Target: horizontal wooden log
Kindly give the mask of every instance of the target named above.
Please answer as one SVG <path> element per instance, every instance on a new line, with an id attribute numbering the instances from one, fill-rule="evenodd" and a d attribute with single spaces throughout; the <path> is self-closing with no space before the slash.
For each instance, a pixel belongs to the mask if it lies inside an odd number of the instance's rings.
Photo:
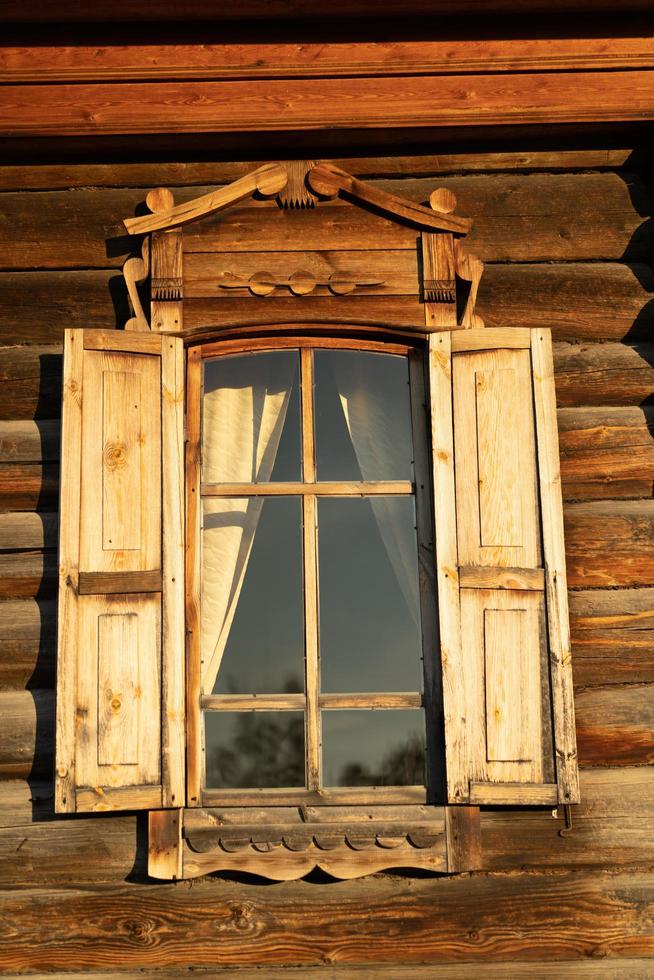
<path id="1" fill-rule="evenodd" d="M 0 552 L 18 551 L 19 549 L 49 550 L 57 548 L 58 522 L 58 514 L 49 512 L 9 512 L 0 514 Z"/>
<path id="2" fill-rule="evenodd" d="M 8 420 L 31 419 L 57 419 L 61 412 L 62 345 L 53 346 L 18 346 L 0 347 L 0 419 Z M 9 462 L 13 459 L 8 455 L 12 444 L 11 437 L 9 443 L 3 444 L 2 461 Z M 47 437 L 44 431 L 41 440 L 46 441 Z M 54 444 L 48 440 L 49 447 Z"/>
<path id="3" fill-rule="evenodd" d="M 482 812 L 482 827 L 484 870 L 501 871 L 510 869 L 557 868 L 651 866 L 654 858 L 654 782 L 647 766 L 610 769 L 582 770 L 580 774 L 582 803 L 572 809 L 572 831 L 566 833 L 562 812 L 537 810 L 509 809 Z"/>
<path id="4" fill-rule="evenodd" d="M 57 556 L 55 550 L 45 552 L 33 550 L 29 551 L 0 553 L 0 598 L 49 598 L 55 594 L 57 578 Z"/>
<path id="5" fill-rule="evenodd" d="M 417 74 L 487 71 L 522 71 L 654 67 L 654 43 L 650 37 L 615 37 L 608 46 L 605 39 L 582 37 L 540 39 L 383 41 L 351 43 L 326 43 L 224 44 L 140 44 L 101 46 L 7 46 L 0 54 L 0 82 L 10 83 L 74 81 L 78 82 L 201 79 L 205 80 L 251 78 Z"/>
<path id="6" fill-rule="evenodd" d="M 654 500 L 612 502 L 600 501 L 568 504 L 564 509 L 568 582 L 571 588 L 630 586 L 654 586 Z"/>
<path id="7" fill-rule="evenodd" d="M 59 466 L 55 464 L 38 465 L 23 462 L 14 464 L 0 464 L 0 510 L 15 508 L 31 509 L 56 504 L 59 484 Z"/>
<path id="8" fill-rule="evenodd" d="M 654 588 L 570 592 L 570 612 L 574 681 L 577 688 L 624 683 L 654 683 Z"/>
<path id="9" fill-rule="evenodd" d="M 51 778 L 54 752 L 54 728 L 55 700 L 53 690 L 36 690 L 0 693 L 0 779 L 27 779 L 37 775 Z"/>
<path id="10" fill-rule="evenodd" d="M 571 980 L 647 980 L 652 963 L 650 958 L 612 957 L 605 959 L 590 957 L 587 961 L 551 959 L 546 962 L 536 962 L 530 959 L 528 970 L 530 979 L 537 980 Z M 478 972 L 480 964 L 460 962 L 456 964 L 433 963 L 427 966 L 414 965 L 406 966 L 397 962 L 390 965 L 359 966 L 347 964 L 330 964 L 329 979 L 359 980 L 461 980 L 462 970 L 467 976 Z M 524 980 L 525 968 L 521 962 L 483 963 L 483 980 Z M 156 971 L 156 980 L 180 980 L 180 978 L 215 977 L 213 968 L 190 967 Z M 86 974 L 93 980 L 143 980 L 143 971 L 104 972 L 93 970 L 92 974 Z M 226 969 L 222 971 L 225 980 L 261 980 L 261 969 L 239 967 L 232 970 Z M 266 980 L 291 980 L 295 971 L 292 967 L 265 967 Z M 326 971 L 324 967 L 302 967 L 302 980 L 324 980 Z M 52 974 L 30 973 L 30 980 L 51 980 Z"/>
<path id="11" fill-rule="evenodd" d="M 554 349 L 554 357 L 557 403 L 561 406 L 584 405 L 639 405 L 654 399 L 654 345 L 646 343 L 632 345 L 622 344 L 576 344 L 558 343 Z"/>
<path id="12" fill-rule="evenodd" d="M 59 460 L 60 450 L 60 431 L 61 425 L 58 418 L 38 421 L 0 421 L 0 464 L 35 462 L 45 463 Z"/>
<path id="13" fill-rule="evenodd" d="M 4 928 L 0 948 L 5 969 L 62 971 L 73 962 L 78 970 L 113 968 L 118 961 L 123 969 L 195 966 L 259 966 L 266 970 L 273 965 L 320 966 L 329 971 L 329 964 L 394 964 L 401 952 L 402 963 L 476 963 L 473 973 L 488 962 L 520 961 L 526 973 L 532 961 L 610 957 L 651 956 L 654 921 L 654 876 L 646 872 L 609 875 L 564 872 L 558 875 L 497 875 L 414 880 L 382 876 L 316 888 L 302 881 L 272 888 L 229 881 L 200 880 L 190 888 L 162 884 L 143 889 L 129 885 L 16 891 L 3 896 Z"/>
<path id="14" fill-rule="evenodd" d="M 147 857 L 144 847 L 137 847 L 137 818 L 133 815 L 116 814 L 105 820 L 94 818 L 57 819 L 53 809 L 52 782 L 42 782 L 13 780 L 0 783 L 0 889 L 55 886 L 96 882 L 122 882 L 130 873 L 145 877 Z"/>
<path id="15" fill-rule="evenodd" d="M 578 149 L 473 152 L 366 157 L 332 158 L 334 165 L 360 178 L 420 177 L 471 172 L 531 171 L 604 170 L 624 167 L 628 171 L 639 170 L 642 153 L 637 149 L 582 148 Z M 0 191 L 47 190 L 98 187 L 138 188 L 163 186 L 216 185 L 229 183 L 262 166 L 263 160 L 229 162 L 215 160 L 198 162 L 51 163 L 30 166 L 6 164 L 0 166 Z"/>
<path id="16" fill-rule="evenodd" d="M 370 181 L 374 187 L 420 202 L 428 201 L 431 191 L 445 183 L 457 195 L 457 212 L 474 217 L 474 227 L 466 242 L 486 261 L 533 261 L 611 259 L 647 260 L 651 255 L 652 238 L 647 217 L 652 213 L 651 195 L 640 177 L 612 174 L 556 174 L 452 176 L 445 181 L 436 177 Z M 3 194 L 0 203 L 4 217 L 14 233 L 0 244 L 0 267 L 11 269 L 121 266 L 134 244 L 125 233 L 123 219 L 132 216 L 147 194 L 147 188 L 132 189 L 80 190 Z M 345 202 L 323 203 L 310 211 L 281 211 L 274 201 L 240 205 L 221 214 L 219 220 L 204 221 L 185 229 L 185 250 L 235 252 L 361 249 L 363 243 L 382 252 L 395 248 L 409 248 L 415 253 L 415 231 Z M 238 273 L 261 261 L 264 269 L 276 272 L 275 261 L 286 270 L 290 261 L 285 255 L 265 257 L 225 256 L 226 267 Z M 189 257 L 185 276 L 190 295 L 203 295 L 202 263 Z M 215 188 L 211 186 L 179 189 L 174 193 L 179 204 Z M 413 275 L 415 292 L 415 255 L 408 256 L 407 276 Z M 215 272 L 211 293 L 215 293 L 216 259 L 204 259 Z M 376 263 L 384 256 L 372 253 L 366 261 Z M 376 264 L 367 273 L 377 274 Z"/>
<path id="17" fill-rule="evenodd" d="M 654 687 L 650 685 L 629 685 L 604 689 L 588 689 L 578 692 L 575 697 L 575 707 L 578 749 L 580 764 L 587 766 L 628 765 L 651 765 L 654 761 Z"/>
<path id="18" fill-rule="evenodd" d="M 559 438 L 564 500 L 635 498 L 651 498 L 654 485 L 654 408 L 596 408 L 563 408 L 558 410 Z"/>
<path id="19" fill-rule="evenodd" d="M 28 686 L 47 689 L 54 687 L 56 651 L 56 603 L 54 599 L 41 600 L 29 599 L 4 601 L 0 609 L 0 690 L 20 690 Z M 0 818 L 0 827 L 4 821 L 4 813 Z"/>
<path id="20" fill-rule="evenodd" d="M 544 264 L 488 265 L 482 278 L 477 309 L 489 326 L 552 327 L 556 340 L 636 340 L 650 335 L 654 318 L 654 275 L 650 267 L 642 264 L 625 265 L 614 263 Z M 129 315 L 123 277 L 109 270 L 85 271 L 0 273 L 0 343 L 60 344 L 65 327 L 91 326 L 107 330 L 124 324 Z M 243 299 L 189 300 L 185 302 L 185 324 L 192 328 L 246 324 L 265 324 L 322 319 L 357 324 L 381 324 L 424 329 L 424 307 L 411 297 L 353 296 L 340 297 L 338 303 L 319 297 L 247 297 Z"/>
<path id="21" fill-rule="evenodd" d="M 654 79 L 648 70 L 617 71 L 608 72 L 512 73 L 493 75 L 395 76 L 391 79 L 366 77 L 236 81 L 180 82 L 8 85 L 4 87 L 0 136 L 72 136 L 171 133 L 281 132 L 290 130 L 414 128 L 518 124 L 525 125 L 651 120 L 654 116 Z"/>

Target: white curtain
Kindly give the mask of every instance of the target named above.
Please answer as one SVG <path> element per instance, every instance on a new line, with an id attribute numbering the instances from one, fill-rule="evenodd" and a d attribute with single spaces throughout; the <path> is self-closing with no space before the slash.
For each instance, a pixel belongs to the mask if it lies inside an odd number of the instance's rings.
<path id="1" fill-rule="evenodd" d="M 371 358 L 389 355 L 364 354 L 356 352 L 331 352 L 331 358 L 336 385 L 345 418 L 363 480 L 372 481 L 406 478 L 407 441 L 411 439 L 408 410 L 403 411 L 404 405 L 393 407 L 384 384 L 374 382 L 375 371 L 371 372 Z M 369 497 L 370 502 L 384 546 L 406 604 L 416 626 L 420 625 L 416 538 L 411 528 L 399 519 L 402 511 L 393 497 Z M 407 402 L 408 406 L 409 390 L 407 384 Z"/>
<path id="2" fill-rule="evenodd" d="M 254 355 L 229 359 L 227 383 L 205 392 L 203 403 L 203 435 L 202 462 L 204 483 L 254 483 L 270 481 L 284 425 L 297 364 L 297 354 Z M 204 693 L 212 693 L 242 588 L 263 503 L 263 498 L 233 498 L 205 497 L 203 501 L 201 646 L 203 663 L 202 686 Z"/>

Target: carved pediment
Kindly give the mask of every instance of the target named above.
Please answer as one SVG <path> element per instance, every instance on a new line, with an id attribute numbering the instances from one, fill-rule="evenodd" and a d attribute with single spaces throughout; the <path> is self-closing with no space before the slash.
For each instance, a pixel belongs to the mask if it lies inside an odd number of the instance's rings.
<path id="1" fill-rule="evenodd" d="M 455 214 L 456 198 L 444 187 L 431 192 L 428 206 L 359 179 L 328 162 L 292 161 L 266 164 L 226 186 L 177 205 L 170 191 L 161 187 L 146 197 L 151 214 L 124 219 L 130 235 L 145 235 L 141 258 L 129 259 L 123 270 L 134 313 L 125 328 L 195 335 L 200 328 L 198 311 L 192 324 L 184 316 L 184 296 L 204 310 L 203 325 L 209 328 L 292 321 L 300 317 L 315 324 L 341 318 L 349 322 L 393 326 L 391 297 L 408 297 L 401 302 L 416 313 L 403 313 L 402 327 L 418 333 L 484 326 L 474 310 L 483 263 L 465 252 L 463 242 L 472 225 L 471 219 Z M 150 276 L 150 318 L 146 317 L 136 285 Z M 193 228 L 188 246 L 182 229 L 215 215 L 218 222 L 199 234 Z M 371 315 L 358 297 L 388 297 Z M 359 209 L 361 229 L 341 216 L 350 206 Z M 248 217 L 239 240 L 239 223 L 228 212 Z M 277 221 L 281 228 L 272 236 L 268 232 Z M 386 221 L 375 234 L 377 218 Z M 257 217 L 262 225 L 257 235 Z"/>

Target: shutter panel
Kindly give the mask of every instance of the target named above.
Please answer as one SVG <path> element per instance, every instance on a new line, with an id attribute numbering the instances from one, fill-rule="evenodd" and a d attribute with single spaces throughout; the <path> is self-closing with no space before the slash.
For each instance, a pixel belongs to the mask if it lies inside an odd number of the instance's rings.
<path id="1" fill-rule="evenodd" d="M 150 333 L 67 330 L 65 337 L 60 520 L 59 597 L 55 806 L 58 812 L 184 806 L 184 736 L 183 453 L 184 367 L 182 341 Z"/>
<path id="2" fill-rule="evenodd" d="M 430 339 L 430 368 L 437 575 L 444 705 L 448 802 L 477 804 L 571 803 L 579 800 L 574 720 L 557 428 L 550 333 L 546 330 L 473 329 L 454 333 L 434 333 Z"/>

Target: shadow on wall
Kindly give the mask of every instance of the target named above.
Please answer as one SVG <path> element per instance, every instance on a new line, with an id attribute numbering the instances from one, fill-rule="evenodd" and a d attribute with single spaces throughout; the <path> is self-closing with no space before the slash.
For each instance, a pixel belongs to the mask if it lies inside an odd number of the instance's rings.
<path id="1" fill-rule="evenodd" d="M 44 478 L 36 509 L 49 527 L 43 558 L 43 568 L 35 594 L 39 615 L 38 652 L 27 688 L 32 694 L 35 718 L 33 732 L 26 737 L 34 739 L 34 757 L 28 780 L 32 796 L 32 818 L 34 822 L 77 819 L 112 820 L 114 816 L 106 814 L 86 815 L 82 818 L 55 815 L 53 810 L 54 676 L 56 641 L 55 611 L 56 607 L 57 560 L 55 524 L 51 516 L 57 509 L 56 488 L 58 464 L 57 440 L 53 440 L 44 423 L 58 413 L 61 378 L 61 357 L 45 354 L 41 358 L 41 388 L 33 416 L 40 428 L 47 466 L 53 471 L 50 480 Z M 634 344 L 639 356 L 654 369 L 654 345 L 651 341 L 654 319 L 654 224 L 652 220 L 654 192 L 654 168 L 651 155 L 635 150 L 619 173 L 629 191 L 634 208 L 639 215 L 648 218 L 634 234 L 622 257 L 622 264 L 629 269 L 644 291 L 653 297 L 644 302 L 624 336 L 625 343 Z M 135 861 L 127 880 L 147 881 L 147 816 L 139 813 L 136 823 Z M 117 327 L 122 327 L 130 313 L 123 277 L 118 274 L 109 280 L 109 290 Z M 107 243 L 112 255 L 134 242 L 120 237 Z M 233 880 L 263 881 L 254 877 L 222 875 Z M 654 404 L 654 391 L 643 399 L 642 405 Z M 654 415 L 647 413 L 650 430 L 654 437 Z M 30 745 L 19 747 L 23 757 L 29 754 Z M 328 880 L 320 874 L 312 873 L 310 880 Z M 651 257 L 649 261 L 642 260 L 645 253 Z M 20 729 L 26 733 L 27 724 Z"/>

